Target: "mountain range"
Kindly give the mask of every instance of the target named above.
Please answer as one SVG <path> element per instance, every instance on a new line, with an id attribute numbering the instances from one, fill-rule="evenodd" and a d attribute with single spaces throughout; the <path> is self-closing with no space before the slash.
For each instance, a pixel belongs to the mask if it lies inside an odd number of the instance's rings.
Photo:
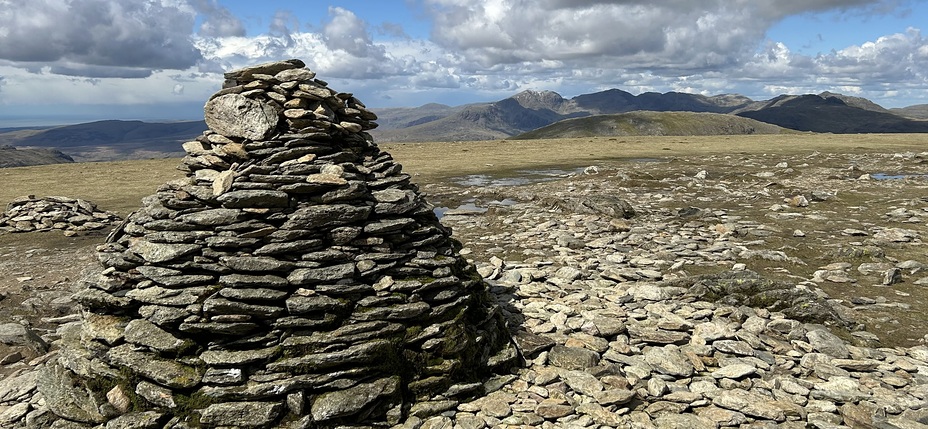
<path id="1" fill-rule="evenodd" d="M 768 133 L 803 131 L 827 133 L 928 133 L 928 105 L 919 105 L 898 109 L 886 109 L 867 99 L 828 92 L 802 95 L 783 95 L 759 102 L 737 94 L 709 96 L 677 92 L 632 94 L 616 88 L 566 99 L 556 92 L 528 90 L 495 102 L 450 106 L 434 103 L 418 107 L 374 109 L 380 126 L 371 132 L 377 142 L 462 141 L 513 138 L 523 139 L 607 135 L 697 135 Z M 0 129 L 0 145 L 14 146 L 20 149 L 33 148 L 58 150 L 78 161 L 94 161 L 182 156 L 181 143 L 194 138 L 207 128 L 204 121 L 160 123 L 108 120 L 67 126 L 24 129 Z"/>
<path id="2" fill-rule="evenodd" d="M 928 105 L 911 106 L 907 108 L 888 110 L 867 99 L 826 92 L 815 95 L 784 95 L 765 101 L 756 101 L 740 95 L 727 94 L 712 96 L 675 92 L 659 93 L 649 92 L 635 95 L 617 88 L 567 99 L 552 91 L 524 91 L 501 101 L 453 107 L 433 104 L 415 108 L 382 109 L 378 111 L 380 127 L 371 132 L 378 141 L 438 141 L 516 138 L 522 134 L 563 121 L 578 118 L 620 114 L 639 111 L 712 113 L 747 118 L 793 130 L 832 133 L 915 133 L 928 132 Z M 665 131 L 660 127 L 639 126 L 626 131 L 639 134 L 661 134 Z M 567 137 L 548 131 L 545 138 Z M 673 133 L 700 134 L 677 128 Z M 648 120 L 659 120 L 662 115 L 647 115 Z M 574 133 L 577 124 L 598 122 L 573 121 Z M 736 119 L 728 117 L 727 121 L 735 123 Z M 640 115 L 637 120 L 646 119 Z"/>
<path id="3" fill-rule="evenodd" d="M 172 156 L 183 156 L 182 143 L 198 136 L 207 127 L 204 121 L 186 121 L 163 123 L 151 123 L 139 121 L 106 120 L 94 122 L 40 129 L 16 129 L 0 130 L 0 144 L 22 148 L 58 149 L 79 161 L 103 161 L 133 159 L 160 158 Z"/>

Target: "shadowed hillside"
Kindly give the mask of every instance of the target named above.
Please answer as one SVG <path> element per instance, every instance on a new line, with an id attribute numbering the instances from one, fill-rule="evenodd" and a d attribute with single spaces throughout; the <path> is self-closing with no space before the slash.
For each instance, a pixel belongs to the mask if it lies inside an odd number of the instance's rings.
<path id="1" fill-rule="evenodd" d="M 395 108 L 378 111 L 381 127 L 371 132 L 378 141 L 431 141 L 484 140 L 510 137 L 572 118 L 638 111 L 732 113 L 794 130 L 837 133 L 926 132 L 926 123 L 911 120 L 927 113 L 917 108 L 888 110 L 867 99 L 826 92 L 816 95 L 785 95 L 764 101 L 755 101 L 737 94 L 709 96 L 676 92 L 660 93 L 651 92 L 635 95 L 617 88 L 567 99 L 552 91 L 524 91 L 499 102 L 455 107 L 430 105 L 412 109 Z M 686 134 L 690 126 L 674 129 L 665 124 L 652 129 L 645 128 L 627 131 L 647 134 L 665 132 Z M 570 135 L 601 135 L 591 131 L 585 132 L 575 127 L 594 122 L 575 122 Z M 720 131 L 714 122 L 701 127 L 710 135 Z M 608 129 L 596 128 L 601 131 L 612 132 Z"/>
<path id="2" fill-rule="evenodd" d="M 514 139 L 540 139 L 613 136 L 647 135 L 651 136 L 670 135 L 734 135 L 757 134 L 776 134 L 787 131 L 780 127 L 750 119 L 726 114 L 709 113 L 636 111 L 627 113 L 595 116 L 564 120 L 511 138 Z"/>
<path id="3" fill-rule="evenodd" d="M 18 167 L 38 165 L 65 163 L 75 162 L 71 157 L 57 150 L 51 149 L 18 149 L 12 146 L 0 146 L 0 168 Z"/>
<path id="4" fill-rule="evenodd" d="M 20 131 L 0 135 L 0 140 L 5 144 L 23 147 L 54 148 L 62 151 L 80 161 L 91 161 L 147 158 L 182 155 L 181 143 L 194 138 L 207 127 L 203 121 L 195 121 L 164 123 L 149 123 L 138 121 L 107 120 L 52 128 L 28 132 Z"/>
<path id="5" fill-rule="evenodd" d="M 801 96 L 783 96 L 773 99 L 757 110 L 739 112 L 738 115 L 796 130 L 831 133 L 919 133 L 928 132 L 928 122 L 915 121 L 892 114 L 850 106 L 838 97 L 823 97 L 815 95 L 803 95 Z"/>
<path id="6" fill-rule="evenodd" d="M 906 117 L 911 119 L 922 120 L 928 120 L 928 104 L 919 104 L 902 108 L 898 108 L 890 109 L 891 112 L 900 116 Z"/>

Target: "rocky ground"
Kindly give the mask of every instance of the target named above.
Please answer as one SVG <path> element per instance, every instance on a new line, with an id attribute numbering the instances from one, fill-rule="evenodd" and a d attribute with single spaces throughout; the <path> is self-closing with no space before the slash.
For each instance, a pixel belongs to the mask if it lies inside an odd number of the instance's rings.
<path id="1" fill-rule="evenodd" d="M 687 428 L 712 427 L 923 428 L 928 426 L 928 349 L 924 346 L 928 299 L 928 253 L 922 241 L 928 222 L 928 180 L 924 156 L 913 153 L 878 153 L 863 155 L 815 153 L 792 156 L 745 155 L 672 157 L 604 162 L 561 180 L 517 186 L 497 186 L 477 180 L 422 185 L 431 201 L 450 210 L 439 210 L 503 306 L 527 360 L 526 367 L 487 382 L 488 395 L 466 404 L 437 398 L 414 408 L 404 427 L 634 427 Z M 48 358 L 59 327 L 75 320 L 75 306 L 68 296 L 83 267 L 95 263 L 92 249 L 103 237 L 48 239 L 46 235 L 0 236 L 0 307 L 0 427 L 43 427 L 49 424 L 34 386 L 34 369 Z"/>

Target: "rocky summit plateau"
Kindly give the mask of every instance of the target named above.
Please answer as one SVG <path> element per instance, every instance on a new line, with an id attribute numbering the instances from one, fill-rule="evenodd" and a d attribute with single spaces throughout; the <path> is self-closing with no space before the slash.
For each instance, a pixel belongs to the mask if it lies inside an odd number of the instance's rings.
<path id="1" fill-rule="evenodd" d="M 612 159 L 579 168 L 520 171 L 456 178 L 414 187 L 400 170 L 347 117 L 345 109 L 317 140 L 345 149 L 298 162 L 305 154 L 268 151 L 235 160 L 237 134 L 261 128 L 214 131 L 187 145 L 186 178 L 166 184 L 103 243 L 40 248 L 28 244 L 0 246 L 0 268 L 15 274 L 1 283 L 9 295 L 0 303 L 13 314 L 0 327 L 0 426 L 18 428 L 328 427 L 465 428 L 928 428 L 928 350 L 924 329 L 928 305 L 928 250 L 924 245 L 928 215 L 928 153 L 862 148 L 828 151 L 680 154 L 670 143 L 654 157 Z M 412 364 L 396 378 L 371 355 L 385 337 L 402 352 L 452 354 Z M 449 328 L 404 328 L 431 319 L 447 295 L 470 297 L 460 311 L 480 317 L 451 318 Z M 96 421 L 61 417 L 62 392 L 75 399 L 73 386 L 80 386 L 80 409 Z M 269 180 L 281 171 L 246 170 L 250 158 L 288 170 L 301 180 Z M 417 249 L 395 260 L 358 252 L 367 246 Z M 373 207 L 363 221 L 343 206 L 334 217 L 316 211 L 330 204 Z M 455 337 L 488 352 L 479 358 L 455 350 Z M 85 265 L 101 264 L 83 283 L 67 282 Z M 388 167 L 369 165 L 355 153 L 378 153 Z M 384 178 L 403 191 L 405 197 L 375 188 Z M 409 217 L 415 224 L 387 226 L 383 218 Z M 117 372 L 89 383 L 85 374 Z M 292 237 L 295 223 L 311 235 Z M 197 210 L 214 199 L 221 207 Z M 222 179 L 223 171 L 249 172 Z M 401 217 L 382 210 L 406 210 Z"/>

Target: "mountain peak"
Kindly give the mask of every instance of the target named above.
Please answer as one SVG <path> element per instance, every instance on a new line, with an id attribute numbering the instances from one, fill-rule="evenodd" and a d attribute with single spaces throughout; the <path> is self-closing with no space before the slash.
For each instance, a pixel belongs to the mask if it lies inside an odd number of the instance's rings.
<path id="1" fill-rule="evenodd" d="M 548 109 L 556 112 L 566 100 L 561 95 L 556 92 L 548 90 L 533 90 L 529 89 L 510 97 L 515 100 L 522 106 L 526 108 L 535 110 L 542 109 Z"/>
<path id="2" fill-rule="evenodd" d="M 840 100 L 850 106 L 872 111 L 886 113 L 891 113 L 881 106 L 865 98 L 847 95 L 825 91 L 817 95 L 823 99 L 834 98 Z"/>

